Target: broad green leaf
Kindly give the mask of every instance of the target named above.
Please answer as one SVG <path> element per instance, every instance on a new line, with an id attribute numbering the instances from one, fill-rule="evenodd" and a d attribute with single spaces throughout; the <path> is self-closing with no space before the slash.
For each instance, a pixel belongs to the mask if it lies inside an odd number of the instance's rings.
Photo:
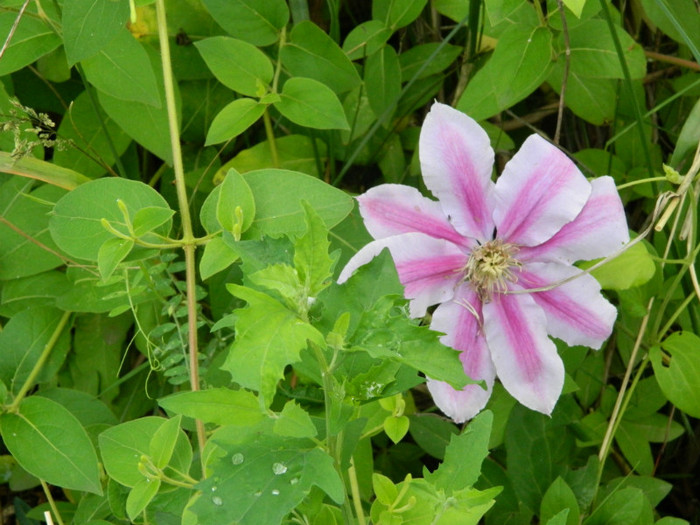
<path id="1" fill-rule="evenodd" d="M 401 92 L 401 71 L 398 56 L 392 46 L 387 45 L 367 58 L 365 65 L 364 80 L 370 105 L 375 114 L 378 118 L 388 111 L 396 106 Z"/>
<path id="2" fill-rule="evenodd" d="M 106 430 L 99 435 L 99 447 L 105 469 L 110 477 L 119 483 L 128 487 L 135 487 L 145 476 L 139 472 L 138 465 L 142 455 L 149 456 L 151 439 L 164 422 L 165 418 L 153 417 L 145 417 L 123 423 Z M 192 455 L 192 449 L 184 432 L 180 432 L 170 463 L 171 468 L 184 473 L 189 472 Z"/>
<path id="3" fill-rule="evenodd" d="M 565 95 L 567 107 L 575 114 L 590 123 L 596 125 L 603 125 L 608 124 L 614 120 L 617 103 L 617 81 L 611 79 L 593 78 L 570 72 L 567 78 Z M 546 81 L 555 91 L 559 93 L 563 84 L 564 63 L 558 59 Z"/>
<path id="4" fill-rule="evenodd" d="M 83 427 L 89 427 L 97 425 L 113 425 L 118 423 L 117 418 L 108 406 L 98 398 L 82 391 L 70 388 L 55 387 L 39 391 L 36 395 L 47 398 L 60 404 L 76 417 Z"/>
<path id="5" fill-rule="evenodd" d="M 156 78 L 148 55 L 140 42 L 138 42 L 128 30 L 124 29 L 117 33 L 107 46 L 90 58 L 82 60 L 82 64 L 87 80 L 101 92 L 120 100 L 138 102 L 151 106 L 159 107 L 166 102 L 160 95 Z"/>
<path id="6" fill-rule="evenodd" d="M 33 191 L 34 181 L 19 177 L 12 177 L 0 186 L 0 280 L 8 280 L 37 274 L 64 264 L 62 256 L 48 232 L 50 206 L 38 201 L 55 202 L 64 195 L 65 191 L 55 187 L 43 185 Z"/>
<path id="7" fill-rule="evenodd" d="M 254 196 L 245 178 L 238 172 L 234 169 L 230 169 L 223 180 L 219 194 L 217 204 L 217 218 L 220 225 L 227 231 L 233 233 L 236 240 L 241 236 L 239 235 L 249 229 L 253 222 L 256 214 Z"/>
<path id="8" fill-rule="evenodd" d="M 284 66 L 292 76 L 311 78 L 325 85 L 338 94 L 346 92 L 351 90 L 360 84 L 360 78 L 357 71 L 344 52 L 328 34 L 311 21 L 307 20 L 295 25 L 290 34 L 288 40 L 282 48 L 280 54 Z"/>
<path id="9" fill-rule="evenodd" d="M 277 41 L 280 31 L 289 22 L 289 10 L 284 0 L 267 0 L 263 2 L 256 0 L 203 0 L 204 5 L 218 23 L 231 35 L 258 46 L 264 46 L 269 45 Z"/>
<path id="10" fill-rule="evenodd" d="M 427 0 L 374 0 L 372 3 L 372 18 L 378 20 L 383 20 L 386 24 L 394 30 L 406 26 L 416 19 L 427 4 Z"/>
<path id="11" fill-rule="evenodd" d="M 132 225 L 134 233 L 137 237 L 141 237 L 165 224 L 172 219 L 175 212 L 172 209 L 155 206 L 151 206 L 142 208 L 136 211 L 132 218 Z"/>
<path id="12" fill-rule="evenodd" d="M 644 14 L 652 20 L 650 21 L 667 36 L 679 43 L 689 47 L 693 45 L 696 50 L 700 49 L 700 19 L 698 15 L 697 4 L 692 0 L 642 0 Z M 700 60 L 699 54 L 693 53 L 696 61 Z"/>
<path id="13" fill-rule="evenodd" d="M 273 77 L 273 67 L 269 58 L 255 46 L 242 40 L 224 36 L 216 36 L 200 40 L 195 44 L 210 70 L 224 85 L 239 93 L 252 97 L 260 96 Z"/>
<path id="14" fill-rule="evenodd" d="M 409 430 L 410 422 L 408 417 L 403 415 L 397 417 L 392 415 L 387 417 L 384 421 L 383 427 L 386 434 L 395 444 L 400 442 Z"/>
<path id="15" fill-rule="evenodd" d="M 56 49 L 61 43 L 61 39 L 47 22 L 28 10 L 20 20 L 6 50 L 0 61 L 0 76 L 4 76 L 28 66 L 44 55 Z M 0 13 L 0 33 L 4 42 L 16 20 L 19 11 L 12 9 L 8 9 Z"/>
<path id="16" fill-rule="evenodd" d="M 258 398 L 252 393 L 245 390 L 232 390 L 224 388 L 214 388 L 200 391 L 179 392 L 166 397 L 159 400 L 159 404 L 168 411 L 201 420 L 207 423 L 222 425 L 253 426 L 264 418 Z"/>
<path id="17" fill-rule="evenodd" d="M 126 501 L 126 510 L 128 515 L 131 520 L 135 520 L 154 498 L 159 490 L 161 483 L 160 478 L 152 479 L 142 478 L 130 491 Z"/>
<path id="18" fill-rule="evenodd" d="M 105 241 L 100 247 L 98 252 L 97 261 L 98 269 L 103 280 L 109 279 L 118 265 L 122 262 L 131 251 L 135 242 L 131 239 L 125 239 L 114 237 Z"/>
<path id="19" fill-rule="evenodd" d="M 450 442 L 452 435 L 458 433 L 458 429 L 456 425 L 434 414 L 416 414 L 410 416 L 411 421 L 409 431 L 415 442 L 426 452 L 432 456 L 440 460 L 444 460 L 446 448 Z"/>
<path id="20" fill-rule="evenodd" d="M 100 222 L 105 218 L 114 227 L 128 235 L 123 215 L 117 203 L 118 198 L 127 208 L 131 218 L 142 208 L 153 207 L 169 209 L 167 202 L 156 190 L 143 183 L 125 179 L 105 178 L 95 180 L 80 186 L 60 199 L 56 204 L 49 225 L 52 237 L 58 246 L 72 257 L 93 261 L 97 260 L 100 247 L 104 242 L 114 237 Z M 173 223 L 169 219 L 154 231 L 158 234 L 167 236 Z M 152 234 L 147 234 L 143 239 L 148 240 Z M 154 242 L 159 242 L 159 238 L 153 237 Z"/>
<path id="21" fill-rule="evenodd" d="M 628 525 L 632 523 L 637 523 L 645 525 L 653 523 L 653 516 L 650 505 L 646 500 L 642 491 L 633 487 L 628 487 L 612 494 L 607 498 L 601 501 L 600 505 L 596 508 L 583 523 L 586 525 Z"/>
<path id="22" fill-rule="evenodd" d="M 434 42 L 414 46 L 399 55 L 399 60 L 401 68 L 401 75 L 402 81 L 406 82 L 414 78 L 424 78 L 442 72 L 450 66 L 463 51 L 463 47 L 442 43 Z"/>
<path id="23" fill-rule="evenodd" d="M 207 133 L 205 146 L 211 145 L 227 141 L 241 134 L 257 121 L 265 112 L 266 106 L 250 98 L 240 98 L 230 103 L 226 106 L 215 116 Z"/>
<path id="24" fill-rule="evenodd" d="M 496 49 L 484 67 L 477 72 L 470 81 L 458 102 L 456 107 L 476 120 L 480 120 L 490 117 L 522 100 L 540 86 L 547 77 L 551 68 L 552 42 L 552 35 L 548 28 L 538 26 L 531 28 L 523 28 L 514 25 L 503 33 L 498 41 Z"/>
<path id="25" fill-rule="evenodd" d="M 277 263 L 262 269 L 254 273 L 248 275 L 250 282 L 258 287 L 262 287 L 279 292 L 287 305 L 294 311 L 299 311 L 305 306 L 297 304 L 300 300 L 305 301 L 304 287 L 300 280 L 299 274 L 295 268 L 287 264 L 281 263 Z"/>
<path id="26" fill-rule="evenodd" d="M 433 0 L 432 5 L 437 12 L 451 19 L 456 22 L 461 22 L 469 13 L 469 2 L 465 2 L 462 0 Z M 487 11 L 488 13 L 488 6 Z"/>
<path id="27" fill-rule="evenodd" d="M 88 435 L 75 417 L 61 405 L 45 397 L 33 396 L 22 400 L 17 413 L 7 413 L 0 415 L 0 431 L 5 445 L 21 466 L 31 474 L 51 484 L 72 490 L 85 491 L 101 495 L 102 491 L 99 475 L 97 456 Z"/>
<path id="28" fill-rule="evenodd" d="M 604 289 L 611 289 L 622 290 L 642 285 L 647 282 L 653 277 L 657 267 L 643 243 L 637 243 L 597 269 L 592 271 L 592 275 L 596 278 Z M 581 263 L 580 267 L 585 269 L 593 265 L 595 261 Z"/>
<path id="29" fill-rule="evenodd" d="M 349 32 L 344 41 L 342 49 L 350 60 L 357 60 L 371 55 L 380 50 L 391 36 L 392 32 L 382 21 L 376 20 L 368 20 L 356 26 Z"/>
<path id="30" fill-rule="evenodd" d="M 0 172 L 17 175 L 22 177 L 39 180 L 63 189 L 70 190 L 90 180 L 82 174 L 33 157 L 25 157 L 17 160 L 13 159 L 9 153 L 0 151 Z"/>
<path id="31" fill-rule="evenodd" d="M 317 434 L 317 430 L 308 413 L 294 401 L 290 400 L 285 405 L 282 411 L 274 423 L 273 430 L 275 434 L 295 438 L 314 438 Z"/>
<path id="32" fill-rule="evenodd" d="M 579 525 L 580 511 L 576 496 L 567 483 L 559 476 L 549 487 L 543 498 L 540 509 L 540 518 L 542 522 L 547 522 L 555 517 L 564 511 L 569 511 L 564 519 L 560 518 L 562 525 Z"/>
<path id="33" fill-rule="evenodd" d="M 512 20 L 517 11 L 522 8 L 523 4 L 520 0 L 492 0 L 485 4 L 486 12 L 489 21 L 492 26 L 497 26 L 505 21 Z M 529 10 L 533 10 L 531 6 Z"/>
<path id="34" fill-rule="evenodd" d="M 273 104 L 281 114 L 296 124 L 317 129 L 350 129 L 341 103 L 333 91 L 322 83 L 309 78 L 293 77 L 286 81 L 282 89 L 279 101 Z"/>
<path id="35" fill-rule="evenodd" d="M 72 103 L 69 111 L 62 120 L 57 133 L 62 139 L 71 140 L 75 144 L 65 149 L 55 149 L 54 154 L 54 161 L 59 165 L 65 167 L 92 178 L 98 177 L 107 172 L 107 167 L 114 165 L 115 161 L 114 150 L 119 155 L 123 154 L 131 141 L 130 137 L 124 133 L 118 125 L 102 111 L 98 115 L 87 93 L 83 92 Z M 96 162 L 95 157 L 101 162 Z"/>
<path id="36" fill-rule="evenodd" d="M 621 423 L 615 434 L 615 440 L 624 456 L 634 471 L 641 475 L 648 475 L 652 474 L 654 467 L 654 461 L 649 443 L 644 435 L 634 431 L 634 427 L 629 427 Z"/>
<path id="37" fill-rule="evenodd" d="M 180 426 L 182 418 L 180 414 L 178 416 L 165 420 L 158 430 L 154 434 L 149 445 L 149 455 L 157 468 L 162 469 L 166 467 L 171 459 L 178 439 L 180 435 Z"/>
<path id="38" fill-rule="evenodd" d="M 213 275 L 227 268 L 236 261 L 240 257 L 219 235 L 209 240 L 205 246 L 199 266 L 200 275 L 204 281 Z"/>
<path id="39" fill-rule="evenodd" d="M 26 309 L 32 309 L 47 306 L 55 306 L 56 298 L 67 290 L 70 285 L 64 273 L 59 271 L 49 271 L 35 275 L 3 282 L 0 303 L 0 316 L 9 318 Z"/>
<path id="40" fill-rule="evenodd" d="M 693 417 L 700 417 L 700 354 L 698 350 L 700 346 L 700 337 L 688 331 L 674 333 L 662 342 L 661 346 L 670 356 L 670 364 L 664 362 L 661 350 L 657 345 L 651 348 L 650 355 L 656 378 L 663 392 L 676 407 Z"/>
<path id="41" fill-rule="evenodd" d="M 488 410 L 481 413 L 469 423 L 463 433 L 459 435 L 452 435 L 450 442 L 445 451 L 445 459 L 435 472 L 425 474 L 425 479 L 437 487 L 444 489 L 449 494 L 470 487 L 475 484 L 481 474 L 481 464 L 488 454 L 488 446 L 493 418 L 493 414 Z"/>
<path id="42" fill-rule="evenodd" d="M 398 491 L 392 481 L 384 475 L 374 472 L 372 475 L 372 484 L 374 492 L 378 501 L 385 505 L 389 506 L 393 504 L 398 495 Z"/>
<path id="43" fill-rule="evenodd" d="M 581 14 L 586 3 L 586 0 L 563 0 L 563 4 L 572 11 L 574 15 L 580 18 Z"/>
<path id="44" fill-rule="evenodd" d="M 8 388 L 11 393 L 17 394 L 29 377 L 33 369 L 37 365 L 44 350 L 55 337 L 48 359 L 43 365 L 38 376 L 34 378 L 34 384 L 46 382 L 52 380 L 62 365 L 70 346 L 70 331 L 66 326 L 65 314 L 57 309 L 48 307 L 22 311 L 13 317 L 5 324 L 0 332 L 0 379 Z"/>
<path id="45" fill-rule="evenodd" d="M 307 297 L 314 297 L 329 285 L 329 280 L 332 276 L 332 260 L 328 254 L 330 244 L 328 240 L 328 229 L 322 219 L 307 202 L 303 200 L 302 204 L 305 212 L 305 220 L 307 228 L 306 233 L 295 241 L 294 265 L 300 280 L 306 292 Z"/>
<path id="46" fill-rule="evenodd" d="M 314 485 L 318 487 L 337 503 L 341 503 L 344 498 L 343 484 L 334 466 L 332 458 L 308 440 L 293 439 L 275 435 L 269 425 L 241 437 L 241 432 L 228 432 L 230 441 L 220 431 L 211 436 L 226 454 L 217 451 L 216 459 L 208 465 L 209 477 L 196 487 L 204 494 L 192 505 L 191 509 L 197 516 L 197 523 L 237 523 L 241 525 L 253 525 L 278 523 L 308 495 Z"/>
<path id="47" fill-rule="evenodd" d="M 232 294 L 248 303 L 248 307 L 236 310 L 236 337 L 222 368 L 230 372 L 234 381 L 242 386 L 259 392 L 265 406 L 269 406 L 275 393 L 277 383 L 282 377 L 286 366 L 300 360 L 300 351 L 306 347 L 308 339 L 314 344 L 323 346 L 324 342 L 323 337 L 314 327 L 305 322 L 279 302 L 268 295 L 249 288 L 233 284 L 226 286 Z"/>
<path id="48" fill-rule="evenodd" d="M 129 5 L 125 2 L 120 2 L 96 0 L 87 0 L 78 2 L 67 2 L 63 5 L 62 18 L 63 42 L 69 66 L 94 55 L 107 46 L 116 35 L 122 31 L 129 15 Z"/>

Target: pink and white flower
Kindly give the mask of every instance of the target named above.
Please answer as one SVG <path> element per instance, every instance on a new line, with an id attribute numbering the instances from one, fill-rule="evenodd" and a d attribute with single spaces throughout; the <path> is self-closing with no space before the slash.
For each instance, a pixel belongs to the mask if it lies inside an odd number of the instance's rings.
<path id="1" fill-rule="evenodd" d="M 506 166 L 495 184 L 491 179 L 494 155 L 486 132 L 470 117 L 443 104 L 435 103 L 425 120 L 420 136 L 419 151 L 424 182 L 439 201 L 426 198 L 412 187 L 388 183 L 374 188 L 357 198 L 366 227 L 375 240 L 359 251 L 342 271 L 338 282 L 345 282 L 355 270 L 387 248 L 392 255 L 413 317 L 424 317 L 429 306 L 439 304 L 432 316 L 431 328 L 444 334 L 441 342 L 459 351 L 466 375 L 485 382 L 487 390 L 475 383 L 458 392 L 448 384 L 428 378 L 428 387 L 438 407 L 458 423 L 472 418 L 487 404 L 496 375 L 515 398 L 531 409 L 550 415 L 561 392 L 564 380 L 564 367 L 549 334 L 569 344 L 599 348 L 611 334 L 617 310 L 601 295 L 598 281 L 571 265 L 576 261 L 604 257 L 618 250 L 629 238 L 623 207 L 611 177 L 602 177 L 589 182 L 566 155 L 538 135 L 530 136 Z M 577 274 L 576 278 L 544 291 L 535 291 L 563 281 Z"/>

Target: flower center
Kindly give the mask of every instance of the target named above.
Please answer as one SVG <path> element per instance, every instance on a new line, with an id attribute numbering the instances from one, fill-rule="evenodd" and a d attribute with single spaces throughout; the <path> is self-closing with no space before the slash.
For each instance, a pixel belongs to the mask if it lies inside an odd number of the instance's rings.
<path id="1" fill-rule="evenodd" d="M 494 292 L 501 293 L 507 291 L 507 282 L 516 282 L 517 278 L 514 272 L 515 269 L 520 269 L 522 265 L 514 256 L 518 251 L 518 247 L 513 244 L 504 243 L 502 240 L 496 239 L 479 246 L 473 250 L 464 269 L 465 275 L 465 280 L 470 282 L 481 300 L 485 303 L 490 301 Z"/>

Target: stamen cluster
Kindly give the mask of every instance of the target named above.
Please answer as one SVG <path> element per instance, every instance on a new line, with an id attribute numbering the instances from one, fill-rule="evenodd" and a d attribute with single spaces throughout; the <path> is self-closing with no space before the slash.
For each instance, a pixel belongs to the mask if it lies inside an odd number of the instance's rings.
<path id="1" fill-rule="evenodd" d="M 490 302 L 494 292 L 503 293 L 507 291 L 507 282 L 516 283 L 518 279 L 513 270 L 519 269 L 523 266 L 514 256 L 518 251 L 518 247 L 513 244 L 506 243 L 499 239 L 486 242 L 473 250 L 464 269 L 465 275 L 464 280 L 470 283 L 479 297 L 484 302 Z"/>

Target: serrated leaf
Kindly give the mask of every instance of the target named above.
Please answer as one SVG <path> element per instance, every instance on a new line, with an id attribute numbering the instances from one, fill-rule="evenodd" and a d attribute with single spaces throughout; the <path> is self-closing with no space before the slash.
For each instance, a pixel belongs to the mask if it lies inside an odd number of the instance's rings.
<path id="1" fill-rule="evenodd" d="M 332 275 L 332 260 L 328 254 L 330 243 L 328 239 L 328 229 L 321 218 L 306 200 L 301 202 L 305 212 L 305 219 L 307 230 L 305 234 L 298 238 L 295 242 L 294 264 L 300 280 L 304 287 L 308 297 L 314 297 L 329 285 L 329 280 Z"/>
<path id="2" fill-rule="evenodd" d="M 301 350 L 306 347 L 308 339 L 321 346 L 325 345 L 323 337 L 316 328 L 304 321 L 278 301 L 268 295 L 240 285 L 230 284 L 226 286 L 232 294 L 248 302 L 248 307 L 234 311 L 238 317 L 236 325 L 236 336 L 222 369 L 230 371 L 234 381 L 242 386 L 259 392 L 265 406 L 269 406 L 273 398 L 278 380 L 282 378 L 285 367 L 299 360 Z"/>
<path id="3" fill-rule="evenodd" d="M 213 388 L 211 389 L 176 393 L 159 400 L 159 404 L 168 411 L 219 425 L 253 426 L 264 418 L 258 399 L 253 393 L 243 390 L 232 390 L 224 388 Z"/>
<path id="4" fill-rule="evenodd" d="M 317 430 L 308 413 L 294 401 L 292 400 L 286 403 L 278 418 L 275 420 L 273 428 L 274 433 L 281 436 L 286 436 L 296 438 L 311 438 L 317 436 Z"/>
<path id="5" fill-rule="evenodd" d="M 286 264 L 278 263 L 269 266 L 249 275 L 249 279 L 251 283 L 265 288 L 279 292 L 289 305 L 292 310 L 296 310 L 296 302 L 301 298 L 304 288 L 300 281 L 299 276 L 295 268 Z"/>
<path id="6" fill-rule="evenodd" d="M 293 77 L 286 81 L 282 89 L 279 101 L 274 104 L 281 114 L 296 124 L 317 129 L 350 129 L 341 103 L 333 91 L 322 83 L 309 78 Z"/>

